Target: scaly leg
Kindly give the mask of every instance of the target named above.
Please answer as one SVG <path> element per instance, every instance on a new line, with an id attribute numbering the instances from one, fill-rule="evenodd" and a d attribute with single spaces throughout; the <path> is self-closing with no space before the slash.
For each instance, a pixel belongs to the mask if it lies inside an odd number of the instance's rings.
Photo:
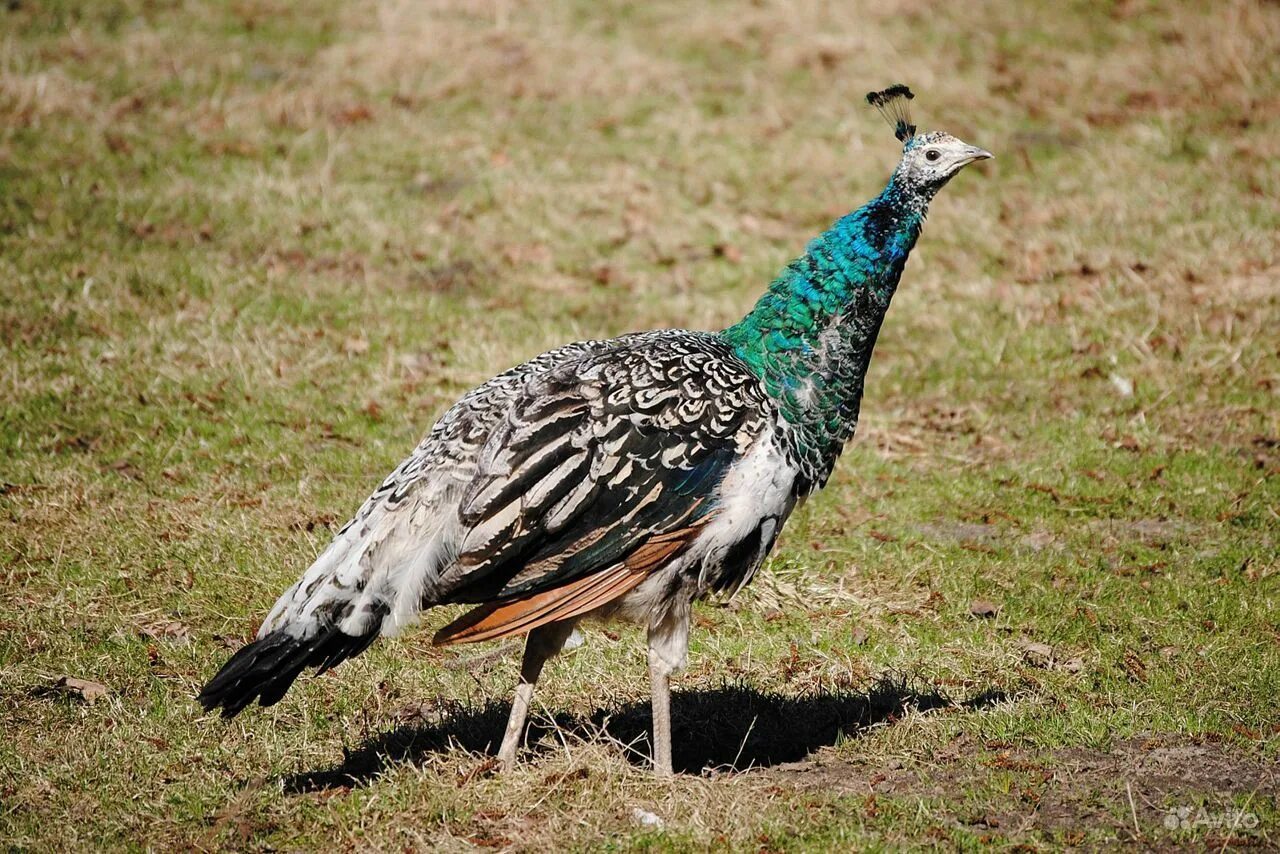
<path id="1" fill-rule="evenodd" d="M 687 661 L 687 648 L 689 621 L 688 602 L 673 605 L 660 621 L 649 628 L 649 661 L 653 726 L 653 760 L 656 777 L 669 777 L 673 774 L 670 705 L 670 677 L 672 673 L 684 667 Z"/>
<path id="2" fill-rule="evenodd" d="M 653 763 L 655 775 L 661 778 L 673 776 L 672 759 L 670 708 L 670 680 L 671 668 L 650 648 L 649 657 L 649 664 L 651 683 L 652 720 L 653 728 Z"/>
<path id="3" fill-rule="evenodd" d="M 574 620 L 549 624 L 532 630 L 528 635 L 522 661 L 520 678 L 517 685 L 510 715 L 498 756 L 499 761 L 505 770 L 514 766 L 517 751 L 522 740 L 535 686 L 545 662 L 561 650 L 574 628 Z"/>

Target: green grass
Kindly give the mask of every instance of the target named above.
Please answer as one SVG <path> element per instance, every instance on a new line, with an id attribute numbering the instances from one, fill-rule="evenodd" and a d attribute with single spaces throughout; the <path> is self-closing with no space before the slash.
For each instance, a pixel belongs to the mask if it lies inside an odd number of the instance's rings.
<path id="1" fill-rule="evenodd" d="M 0 702 L 0 842 L 20 848 L 111 847 L 857 848 L 1100 845 L 1136 838 L 1152 846 L 1278 841 L 1275 696 L 1280 695 L 1280 292 L 1280 101 L 1280 11 L 1272 3 L 1063 5 L 1055 11 L 993 1 L 950 10 L 915 4 L 617 4 L 170 2 L 23 3 L 0 12 Z M 440 651 L 414 631 L 230 724 L 198 714 L 192 695 L 455 396 L 499 370 L 566 340 L 662 326 L 717 328 L 735 320 L 808 237 L 879 190 L 896 158 L 891 136 L 860 97 L 899 78 L 917 89 L 917 119 L 997 152 L 997 161 L 961 175 L 938 199 L 880 339 L 859 430 L 828 488 L 794 517 L 763 577 L 734 602 L 698 609 L 689 669 L 677 682 L 676 756 L 689 772 L 666 785 L 648 777 L 642 637 L 588 629 L 588 645 L 553 662 L 540 686 L 536 748 L 510 776 L 485 770 L 515 674 L 515 644 Z M 1167 808 L 1247 809 L 1255 828 L 1168 830 Z M 52 687 L 63 675 L 101 682 L 110 692 L 92 704 Z M 969 614 L 974 599 L 999 606 L 989 620 Z"/>

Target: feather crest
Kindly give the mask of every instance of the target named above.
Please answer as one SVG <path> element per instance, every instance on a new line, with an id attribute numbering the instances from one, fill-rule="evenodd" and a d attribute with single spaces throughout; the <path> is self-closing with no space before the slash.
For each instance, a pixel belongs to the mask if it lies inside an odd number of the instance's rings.
<path id="1" fill-rule="evenodd" d="M 901 84 L 895 84 L 883 90 L 871 92 L 866 95 L 867 102 L 878 110 L 894 130 L 896 138 L 901 142 L 905 143 L 915 136 L 916 127 L 910 120 L 909 101 L 915 97 L 908 86 Z"/>

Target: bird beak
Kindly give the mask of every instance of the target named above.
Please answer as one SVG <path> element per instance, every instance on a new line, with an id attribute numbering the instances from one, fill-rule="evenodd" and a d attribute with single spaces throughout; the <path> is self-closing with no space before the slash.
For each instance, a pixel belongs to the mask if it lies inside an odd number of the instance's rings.
<path id="1" fill-rule="evenodd" d="M 995 156 L 987 151 L 978 147 L 969 145 L 965 147 L 964 156 L 961 165 L 965 165 L 980 160 L 991 159 Z"/>

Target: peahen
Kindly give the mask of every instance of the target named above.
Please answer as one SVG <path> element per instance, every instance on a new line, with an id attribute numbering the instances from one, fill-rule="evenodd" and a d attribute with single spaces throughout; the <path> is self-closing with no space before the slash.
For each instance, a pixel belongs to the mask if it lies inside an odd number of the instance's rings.
<path id="1" fill-rule="evenodd" d="M 917 135 L 906 110 L 911 91 L 901 84 L 866 97 L 894 126 L 904 154 L 883 192 L 809 243 L 805 254 L 790 263 L 744 319 L 720 332 L 662 330 L 568 344 L 507 371 L 468 393 L 446 412 L 409 457 L 378 487 L 296 584 L 280 597 L 256 637 L 229 660 L 197 697 L 203 707 L 232 717 L 254 701 L 274 705 L 307 666 L 326 671 L 438 604 L 465 603 L 476 606 L 435 633 L 436 644 L 468 643 L 527 633 L 521 673 L 499 757 L 507 767 L 515 760 L 538 674 L 584 618 L 625 619 L 647 626 L 656 772 L 671 774 L 669 677 L 686 662 L 691 602 L 714 592 L 733 593 L 752 579 L 797 503 L 823 486 L 856 426 L 867 368 L 878 333 L 933 196 L 966 165 L 993 155 L 942 132 Z"/>

